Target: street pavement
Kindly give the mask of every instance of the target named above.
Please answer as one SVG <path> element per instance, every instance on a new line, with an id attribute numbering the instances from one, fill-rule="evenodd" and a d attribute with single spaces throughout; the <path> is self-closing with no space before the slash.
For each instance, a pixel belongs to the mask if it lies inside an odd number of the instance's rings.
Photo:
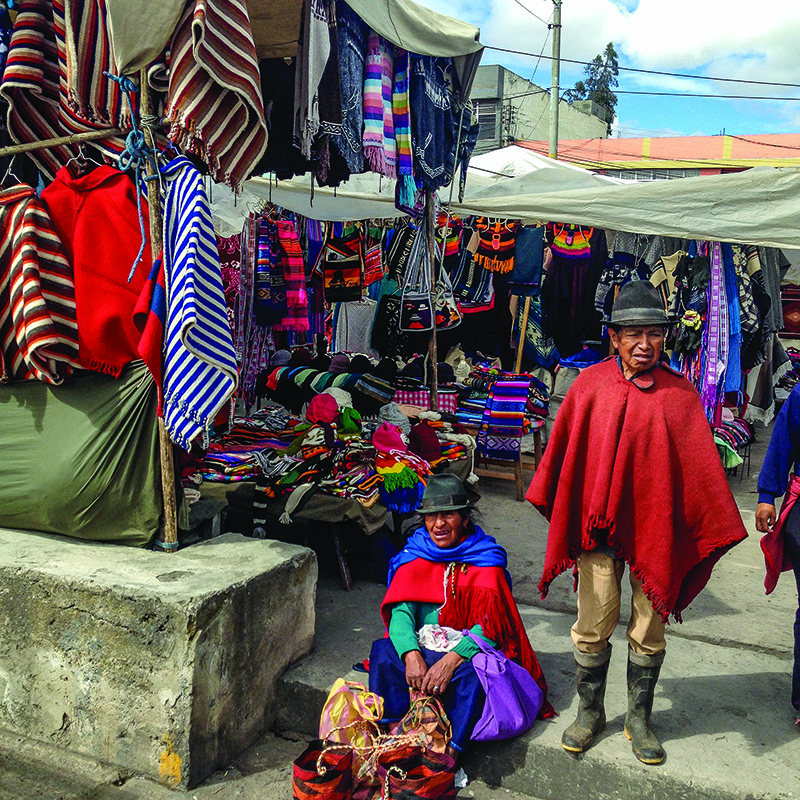
<path id="1" fill-rule="evenodd" d="M 607 693 L 608 730 L 587 754 L 574 758 L 560 749 L 560 734 L 574 717 L 576 702 L 569 630 L 575 611 L 571 574 L 558 577 L 544 602 L 536 593 L 546 541 L 546 524 L 527 503 L 515 503 L 513 482 L 481 479 L 483 526 L 507 548 L 514 588 L 524 622 L 549 682 L 551 699 L 560 716 L 549 722 L 537 722 L 532 731 L 516 740 L 477 747 L 462 762 L 472 782 L 458 796 L 480 800 L 562 800 L 648 798 L 655 800 L 787 800 L 800 797 L 799 728 L 794 725 L 789 702 L 793 621 L 798 599 L 791 574 L 783 575 L 773 596 L 763 595 L 763 562 L 753 521 L 757 501 L 756 478 L 770 432 L 758 427 L 758 441 L 752 447 L 752 468 L 728 479 L 751 537 L 721 559 L 708 585 L 684 615 L 685 623 L 669 625 L 667 655 L 655 698 L 653 721 L 668 754 L 663 765 L 648 767 L 636 761 L 622 732 L 625 704 L 625 619 L 616 632 Z M 353 553 L 351 562 L 357 578 L 353 592 L 343 592 L 335 565 L 322 565 L 317 601 L 317 636 L 314 653 L 287 672 L 280 684 L 278 726 L 232 764 L 186 795 L 199 800 L 291 798 L 291 763 L 312 737 L 327 690 L 338 676 L 362 681 L 366 676 L 351 671 L 351 665 L 368 655 L 370 642 L 382 634 L 378 608 L 384 587 L 371 579 L 367 567 Z M 5 800 L 161 800 L 175 795 L 168 789 L 94 762 L 0 734 L 0 799 Z M 647 478 L 657 488 L 659 474 Z"/>

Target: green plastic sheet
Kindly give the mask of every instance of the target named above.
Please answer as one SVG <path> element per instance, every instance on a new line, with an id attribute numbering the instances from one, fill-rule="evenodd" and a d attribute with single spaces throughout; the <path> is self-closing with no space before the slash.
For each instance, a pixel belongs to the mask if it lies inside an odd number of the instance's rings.
<path id="1" fill-rule="evenodd" d="M 144 547 L 158 531 L 162 507 L 156 410 L 158 390 L 143 363 L 135 362 L 125 369 L 119 379 L 93 373 L 81 373 L 62 386 L 51 386 L 38 381 L 26 381 L 0 386 L 0 527 L 55 533 L 82 539 Z"/>

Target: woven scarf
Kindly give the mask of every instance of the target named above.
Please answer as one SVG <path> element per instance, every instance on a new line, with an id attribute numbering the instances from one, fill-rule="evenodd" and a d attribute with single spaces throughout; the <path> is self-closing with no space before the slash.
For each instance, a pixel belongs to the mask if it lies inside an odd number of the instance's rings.
<path id="1" fill-rule="evenodd" d="M 724 373 L 727 361 L 729 332 L 727 300 L 725 290 L 725 278 L 722 261 L 720 243 L 714 242 L 711 246 L 711 277 L 708 289 L 708 315 L 704 341 L 704 355 L 705 367 L 703 373 L 700 393 L 706 415 L 709 420 L 713 422 L 724 381 Z"/>
<path id="2" fill-rule="evenodd" d="M 286 330 L 309 331 L 308 302 L 305 281 L 305 275 L 303 254 L 299 239 L 293 222 L 289 220 L 278 220 L 276 224 L 280 253 L 279 257 L 283 272 L 286 289 L 287 314 L 276 327 L 277 330 Z"/>
<path id="3" fill-rule="evenodd" d="M 409 96 L 409 57 L 407 51 L 398 49 L 395 54 L 395 70 L 392 97 L 392 109 L 397 149 L 397 170 L 398 178 L 413 176 L 413 164 Z"/>
<path id="4" fill-rule="evenodd" d="M 392 104 L 393 62 L 391 45 L 372 30 L 369 36 L 365 66 L 364 97 L 364 129 L 362 139 L 364 147 L 364 154 L 373 171 L 392 178 L 396 177 L 397 156 Z"/>
<path id="5" fill-rule="evenodd" d="M 485 218 L 479 218 L 476 222 L 476 227 L 479 232 L 480 239 L 475 259 L 483 267 L 488 270 L 503 273 L 509 272 L 513 269 L 514 263 L 516 232 L 516 223 L 497 222 L 491 223 Z"/>

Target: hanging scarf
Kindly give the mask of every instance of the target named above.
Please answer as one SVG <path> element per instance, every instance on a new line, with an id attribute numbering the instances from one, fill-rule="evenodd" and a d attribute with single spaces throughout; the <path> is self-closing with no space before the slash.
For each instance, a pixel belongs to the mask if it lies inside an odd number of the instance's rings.
<path id="1" fill-rule="evenodd" d="M 722 261 L 720 243 L 714 242 L 711 246 L 711 277 L 708 289 L 708 315 L 705 333 L 705 365 L 700 392 L 707 418 L 713 422 L 724 381 L 724 374 L 727 360 L 729 331 L 728 326 L 727 301 L 725 289 L 725 279 Z"/>
<path id="2" fill-rule="evenodd" d="M 293 222 L 289 220 L 278 220 L 276 224 L 278 240 L 280 249 L 280 261 L 282 266 L 286 289 L 287 314 L 276 327 L 277 330 L 309 331 L 308 306 L 308 301 L 305 283 L 305 274 L 302 248 Z"/>
<path id="3" fill-rule="evenodd" d="M 395 55 L 395 71 L 392 98 L 392 107 L 397 149 L 397 173 L 398 183 L 397 190 L 407 208 L 413 206 L 417 188 L 413 175 L 413 160 L 409 90 L 409 55 L 407 51 L 398 49 Z"/>
<path id="4" fill-rule="evenodd" d="M 516 224 L 512 222 L 491 222 L 486 218 L 480 217 L 476 222 L 476 228 L 479 232 L 480 239 L 475 259 L 480 264 L 487 270 L 503 273 L 510 272 L 514 265 L 516 230 Z"/>
<path id="5" fill-rule="evenodd" d="M 364 147 L 364 154 L 373 171 L 392 178 L 396 177 L 397 158 L 394 124 L 392 110 L 393 59 L 391 45 L 374 31 L 370 31 L 365 68 L 364 95 L 364 130 L 362 140 Z"/>

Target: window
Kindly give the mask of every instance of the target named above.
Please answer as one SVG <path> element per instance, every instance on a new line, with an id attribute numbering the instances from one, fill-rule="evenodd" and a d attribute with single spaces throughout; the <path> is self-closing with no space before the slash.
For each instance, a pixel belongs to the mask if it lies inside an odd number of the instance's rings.
<path id="1" fill-rule="evenodd" d="M 478 141 L 497 140 L 497 108 L 498 104 L 496 100 L 478 100 L 474 102 L 475 111 L 479 125 Z"/>
<path id="2" fill-rule="evenodd" d="M 699 169 L 685 168 L 678 168 L 674 169 L 641 169 L 619 170 L 604 170 L 604 174 L 608 176 L 625 180 L 651 181 L 656 180 L 664 180 L 699 176 L 700 172 Z"/>

